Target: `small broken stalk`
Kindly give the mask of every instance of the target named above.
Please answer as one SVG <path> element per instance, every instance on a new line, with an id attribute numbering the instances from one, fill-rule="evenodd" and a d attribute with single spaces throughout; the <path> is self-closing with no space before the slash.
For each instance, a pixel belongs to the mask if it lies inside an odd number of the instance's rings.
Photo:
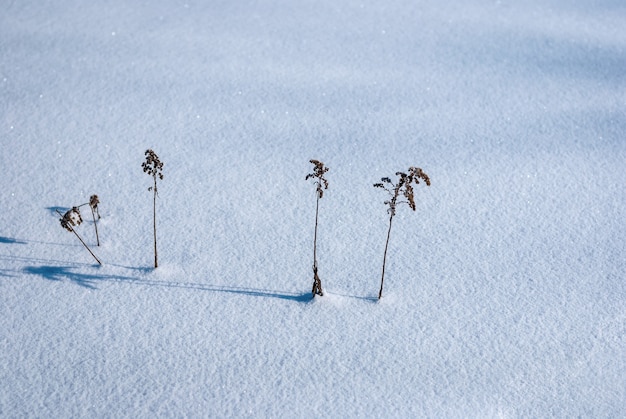
<path id="1" fill-rule="evenodd" d="M 78 207 L 81 207 L 85 205 L 89 205 L 91 211 L 94 224 L 97 246 L 100 246 L 98 230 L 97 225 L 97 220 L 100 220 L 101 217 L 98 210 L 99 198 L 96 194 L 90 196 L 90 199 L 88 203 L 82 204 Z M 95 218 L 97 213 L 97 219 Z"/>
<path id="2" fill-rule="evenodd" d="M 72 209 L 68 210 L 65 214 L 61 214 L 58 210 L 56 212 L 61 216 L 60 223 L 63 228 L 75 234 L 81 243 L 89 252 L 98 263 L 100 266 L 102 263 L 91 250 L 76 231 L 73 227 L 82 224 L 82 219 L 78 207 L 73 207 Z"/>
<path id="3" fill-rule="evenodd" d="M 97 242 L 97 246 L 100 246 L 99 237 L 96 218 L 96 213 L 98 216 L 98 220 L 101 218 L 99 212 L 98 208 L 99 200 L 98 196 L 94 194 L 90 198 L 89 205 L 91 210 L 94 223 L 95 231 Z"/>

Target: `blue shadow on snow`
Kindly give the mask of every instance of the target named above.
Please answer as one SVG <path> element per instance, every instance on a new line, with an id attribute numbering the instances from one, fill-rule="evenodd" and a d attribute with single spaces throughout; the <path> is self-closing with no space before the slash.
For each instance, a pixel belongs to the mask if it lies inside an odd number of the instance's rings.
<path id="1" fill-rule="evenodd" d="M 16 239 L 0 236 L 0 244 L 27 244 L 25 243 L 27 242 Z"/>
<path id="2" fill-rule="evenodd" d="M 204 284 L 154 280 L 148 279 L 134 278 L 129 282 L 139 285 L 173 288 L 187 289 L 212 292 L 228 293 L 256 297 L 275 298 L 299 302 L 307 302 L 313 299 L 311 293 L 302 294 L 290 293 L 262 289 L 239 287 L 221 287 Z"/>
<path id="3" fill-rule="evenodd" d="M 221 287 L 204 284 L 178 282 L 170 281 L 163 281 L 117 275 L 110 275 L 88 274 L 73 272 L 71 267 L 65 266 L 28 266 L 23 269 L 24 273 L 40 276 L 48 280 L 55 281 L 69 280 L 78 285 L 91 289 L 97 289 L 96 282 L 124 282 L 128 284 L 139 285 L 154 287 L 174 288 L 214 292 L 228 293 L 256 297 L 275 298 L 299 302 L 307 302 L 312 300 L 311 293 L 300 294 L 294 293 L 288 293 L 262 289 L 238 287 Z M 138 270 L 145 272 L 144 268 Z"/>
<path id="4" fill-rule="evenodd" d="M 48 280 L 55 281 L 60 281 L 67 279 L 76 284 L 91 289 L 97 289 L 97 287 L 93 284 L 99 281 L 112 281 L 133 280 L 133 278 L 113 275 L 96 275 L 73 272 L 71 267 L 65 266 L 27 266 L 22 271 L 28 274 L 40 276 Z"/>

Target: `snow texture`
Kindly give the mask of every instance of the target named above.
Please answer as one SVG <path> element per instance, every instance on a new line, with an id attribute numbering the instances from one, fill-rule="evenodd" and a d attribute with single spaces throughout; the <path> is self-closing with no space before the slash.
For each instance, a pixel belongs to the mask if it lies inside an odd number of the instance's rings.
<path id="1" fill-rule="evenodd" d="M 626 417 L 626 8 L 622 0 L 536 1 L 431 0 L 367 2 L 349 0 L 157 1 L 8 1 L 0 3 L 0 204 L 0 417 Z M 382 300 L 377 299 L 388 218 L 384 192 L 371 185 L 411 166 L 423 167 L 433 185 L 416 187 L 416 211 L 399 206 L 391 235 Z M 320 203 L 317 257 L 325 295 L 311 300 L 315 187 L 304 179 L 311 169 L 309 158 L 325 162 L 329 187 Z M 58 214 L 88 201 L 91 194 L 100 196 L 99 248 L 90 215 L 76 229 L 103 263 L 101 268 L 72 234 L 60 227 Z M 164 164 L 156 210 L 160 266 L 153 270 L 151 178 L 140 169 L 147 148 L 153 148 Z"/>

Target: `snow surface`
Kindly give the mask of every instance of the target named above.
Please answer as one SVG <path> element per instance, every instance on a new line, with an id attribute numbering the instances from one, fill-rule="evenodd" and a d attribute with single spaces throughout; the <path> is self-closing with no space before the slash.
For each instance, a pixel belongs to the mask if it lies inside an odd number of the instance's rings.
<path id="1" fill-rule="evenodd" d="M 626 417 L 626 6 L 622 0 L 531 0 L 522 2 L 471 0 L 366 2 L 349 0 L 153 1 L 7 1 L 0 2 L 0 203 L 0 417 Z M 412 165 L 424 168 L 433 185 L 416 187 L 417 211 L 399 207 L 391 237 L 383 299 L 376 301 L 387 225 L 385 194 L 371 185 Z M 330 187 L 321 202 L 317 259 L 326 296 L 311 299 L 315 186 L 305 180 L 313 157 L 327 164 Z M 77 230 L 104 263 L 100 268 L 71 233 L 61 228 L 57 212 L 87 202 L 93 193 L 100 196 L 100 247 L 96 247 L 90 213 Z M 153 270 L 151 180 L 141 169 L 145 149 L 152 147 L 165 164 L 157 200 L 160 268 Z"/>

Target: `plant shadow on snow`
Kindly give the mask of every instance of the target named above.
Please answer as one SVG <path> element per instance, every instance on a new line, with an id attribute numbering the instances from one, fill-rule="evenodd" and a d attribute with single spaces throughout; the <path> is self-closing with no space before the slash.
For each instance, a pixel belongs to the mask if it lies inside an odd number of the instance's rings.
<path id="1" fill-rule="evenodd" d="M 357 300 L 366 301 L 372 303 L 380 303 L 380 299 L 375 295 L 369 296 L 360 296 L 351 294 L 339 293 L 334 293 L 330 294 L 329 292 L 330 295 L 334 295 L 345 298 Z"/>
<path id="2" fill-rule="evenodd" d="M 1 236 L 0 237 L 0 244 L 26 244 L 26 242 L 17 239 Z"/>
<path id="3" fill-rule="evenodd" d="M 256 297 L 272 298 L 300 302 L 308 302 L 313 300 L 312 294 L 308 292 L 304 294 L 291 293 L 260 289 L 240 287 L 220 287 L 200 284 L 186 283 L 163 283 L 153 284 L 154 285 L 181 288 L 195 289 L 205 291 L 227 293 Z"/>
<path id="4" fill-rule="evenodd" d="M 59 215 L 59 213 L 63 214 L 69 210 L 71 208 L 66 207 L 56 206 L 52 206 L 44 208 L 53 216 L 56 217 L 60 216 Z"/>
<path id="5" fill-rule="evenodd" d="M 129 282 L 133 284 L 140 285 L 158 287 L 186 289 L 211 292 L 236 294 L 246 296 L 270 298 L 274 298 L 299 302 L 307 302 L 313 299 L 312 294 L 309 292 L 302 294 L 293 293 L 270 290 L 253 288 L 241 287 L 215 286 L 208 284 L 180 282 L 135 278 L 131 278 Z"/>
<path id="6" fill-rule="evenodd" d="M 112 281 L 133 280 L 133 278 L 116 275 L 98 275 L 78 273 L 72 271 L 72 267 L 66 266 L 27 266 L 22 271 L 28 274 L 36 275 L 52 281 L 60 281 L 67 279 L 76 284 L 89 289 L 98 289 L 93 283 L 100 281 Z"/>
<path id="7" fill-rule="evenodd" d="M 308 302 L 313 300 L 311 293 L 309 292 L 302 294 L 277 291 L 263 289 L 240 287 L 214 286 L 206 284 L 157 280 L 119 275 L 93 274 L 87 274 L 74 272 L 70 266 L 57 266 L 45 265 L 43 266 L 29 266 L 24 268 L 22 272 L 32 275 L 39 276 L 51 281 L 59 281 L 68 280 L 80 286 L 95 290 L 97 282 L 122 282 L 129 284 L 144 286 L 185 289 L 203 291 L 235 294 L 254 297 L 275 298 L 285 300 L 300 302 Z M 153 269 L 135 268 L 131 268 L 143 272 L 151 271 Z M 99 267 L 94 265 L 94 267 L 99 269 Z"/>
<path id="8" fill-rule="evenodd" d="M 62 246 L 66 247 L 69 246 L 73 247 L 80 246 L 79 244 L 76 245 L 58 242 L 48 242 L 39 240 L 27 239 L 19 239 L 1 236 L 0 237 L 0 244 L 40 244 L 56 246 Z"/>

